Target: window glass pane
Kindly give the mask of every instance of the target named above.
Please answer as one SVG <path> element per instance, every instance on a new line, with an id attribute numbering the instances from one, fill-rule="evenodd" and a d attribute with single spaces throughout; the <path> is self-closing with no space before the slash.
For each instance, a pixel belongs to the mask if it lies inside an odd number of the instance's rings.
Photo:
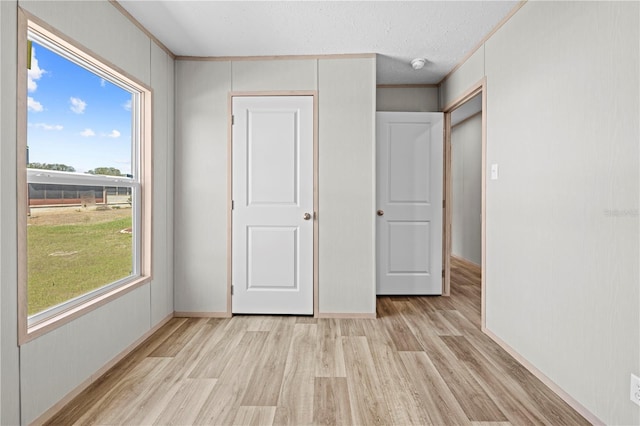
<path id="1" fill-rule="evenodd" d="M 132 175 L 132 93 L 69 60 L 39 43 L 33 41 L 32 45 L 31 68 L 28 72 L 28 167 L 84 173 L 115 175 Z"/>
<path id="2" fill-rule="evenodd" d="M 32 315 L 86 293 L 132 275 L 133 271 L 132 208 L 129 188 L 97 187 L 74 185 L 57 185 L 29 184 L 29 211 L 27 234 L 28 276 L 28 314 Z"/>

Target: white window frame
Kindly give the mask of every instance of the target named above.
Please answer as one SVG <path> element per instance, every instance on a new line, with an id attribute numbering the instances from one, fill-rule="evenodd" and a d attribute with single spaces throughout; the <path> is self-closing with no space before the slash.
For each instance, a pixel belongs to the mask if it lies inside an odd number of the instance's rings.
<path id="1" fill-rule="evenodd" d="M 25 343 L 66 323 L 150 281 L 151 277 L 151 181 L 151 89 L 142 83 L 26 12 L 19 9 L 18 102 L 17 180 L 18 190 L 18 288 L 19 344 Z M 132 193 L 133 272 L 128 276 L 62 303 L 30 316 L 28 315 L 27 238 L 28 187 L 29 183 L 45 184 L 120 187 L 130 188 Z M 32 40 L 104 79 L 132 93 L 132 162 L 131 177 L 96 175 L 26 168 L 27 126 L 27 75 L 26 70 L 27 40 Z"/>

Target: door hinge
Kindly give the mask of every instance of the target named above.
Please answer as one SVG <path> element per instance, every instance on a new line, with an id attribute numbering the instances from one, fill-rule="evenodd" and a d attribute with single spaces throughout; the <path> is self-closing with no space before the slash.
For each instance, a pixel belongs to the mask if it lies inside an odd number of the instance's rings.
<path id="1" fill-rule="evenodd" d="M 234 200 L 232 200 L 231 205 L 231 209 L 234 210 L 234 207 L 235 203 L 234 205 Z"/>
<path id="2" fill-rule="evenodd" d="M 231 118 L 232 123 L 230 124 L 234 125 L 235 123 L 235 118 L 233 114 Z"/>
<path id="3" fill-rule="evenodd" d="M 231 295 L 235 294 L 234 293 L 234 287 L 232 284 L 231 289 Z"/>
<path id="4" fill-rule="evenodd" d="M 447 201 L 443 200 L 442 207 L 445 208 L 446 206 L 446 202 Z"/>
<path id="5" fill-rule="evenodd" d="M 446 277 L 445 276 L 445 271 L 443 268 L 442 273 L 442 278 Z"/>

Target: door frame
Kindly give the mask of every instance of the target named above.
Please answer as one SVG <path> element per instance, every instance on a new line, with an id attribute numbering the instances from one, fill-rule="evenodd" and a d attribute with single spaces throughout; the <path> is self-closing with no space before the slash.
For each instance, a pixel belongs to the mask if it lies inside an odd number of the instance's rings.
<path id="1" fill-rule="evenodd" d="M 233 317 L 232 310 L 232 246 L 233 240 L 232 225 L 233 217 L 232 206 L 233 186 L 232 139 L 233 135 L 232 120 L 233 106 L 232 102 L 234 97 L 265 97 L 288 96 L 313 96 L 313 221 L 313 314 L 314 318 L 318 317 L 319 252 L 319 225 L 318 156 L 318 91 L 229 91 L 228 96 L 227 119 L 228 126 L 227 145 L 227 301 L 226 305 L 227 309 L 226 316 Z"/>
<path id="2" fill-rule="evenodd" d="M 481 294 L 481 322 L 480 327 L 484 331 L 486 326 L 485 309 L 486 263 L 486 152 L 487 145 L 486 130 L 486 101 L 487 97 L 486 88 L 486 76 L 474 84 L 461 95 L 444 106 L 444 170 L 443 237 L 443 296 L 450 296 L 452 235 L 452 197 L 452 191 L 451 118 L 452 112 L 480 93 L 482 97 L 482 104 L 481 119 L 482 123 L 481 138 L 481 150 L 482 154 L 481 165 Z"/>

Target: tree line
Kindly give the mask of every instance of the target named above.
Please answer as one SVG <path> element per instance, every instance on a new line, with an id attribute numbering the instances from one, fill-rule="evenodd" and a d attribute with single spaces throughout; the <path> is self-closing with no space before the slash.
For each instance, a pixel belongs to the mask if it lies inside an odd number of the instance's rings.
<path id="1" fill-rule="evenodd" d="M 76 171 L 74 167 L 63 164 L 37 163 L 28 163 L 27 168 L 59 171 L 70 172 L 74 172 Z M 100 175 L 119 176 L 124 176 L 119 169 L 112 167 L 97 167 L 97 168 L 87 171 L 88 174 Z"/>

